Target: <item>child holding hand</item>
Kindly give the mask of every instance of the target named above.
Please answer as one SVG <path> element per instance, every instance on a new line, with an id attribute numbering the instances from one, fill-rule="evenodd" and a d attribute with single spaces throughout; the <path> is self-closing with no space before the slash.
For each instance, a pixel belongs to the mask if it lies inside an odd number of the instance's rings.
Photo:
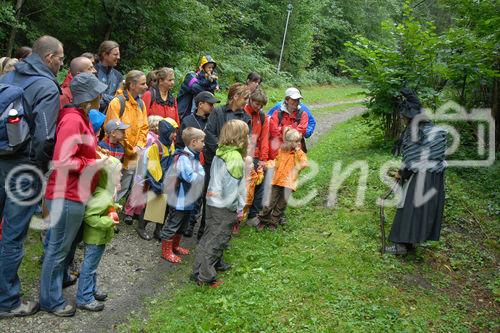
<path id="1" fill-rule="evenodd" d="M 295 129 L 289 127 L 284 130 L 283 137 L 284 141 L 275 160 L 274 174 L 272 181 L 272 187 L 269 205 L 266 206 L 259 215 L 260 222 L 257 226 L 257 230 L 262 230 L 266 227 L 274 231 L 277 225 L 283 223 L 285 211 L 290 193 L 296 190 L 300 171 L 308 165 L 306 154 L 301 150 L 301 143 L 302 135 Z"/>
<path id="2" fill-rule="evenodd" d="M 96 285 L 96 272 L 104 251 L 106 244 L 110 242 L 114 234 L 113 227 L 119 223 L 119 219 L 116 210 L 120 206 L 115 201 L 116 194 L 119 189 L 121 176 L 121 170 L 122 166 L 119 160 L 111 156 L 107 158 L 106 166 L 100 172 L 99 182 L 96 188 L 87 204 L 84 217 L 83 236 L 83 240 L 85 244 L 85 252 L 80 272 L 76 300 L 78 308 L 90 311 L 102 311 L 104 308 L 104 304 L 98 301 L 103 301 L 107 298 L 107 294 L 99 291 Z"/>

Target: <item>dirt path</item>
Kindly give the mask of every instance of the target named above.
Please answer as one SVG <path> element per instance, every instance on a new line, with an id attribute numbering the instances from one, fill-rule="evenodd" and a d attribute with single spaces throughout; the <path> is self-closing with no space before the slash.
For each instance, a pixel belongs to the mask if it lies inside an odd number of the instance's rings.
<path id="1" fill-rule="evenodd" d="M 188 282 L 188 274 L 192 261 L 192 256 L 188 256 L 184 264 L 175 266 L 161 259 L 159 255 L 161 251 L 160 243 L 153 241 L 145 241 L 139 238 L 132 226 L 122 225 L 120 232 L 107 248 L 100 265 L 98 276 L 98 284 L 101 289 L 109 292 L 109 298 L 106 302 L 105 311 L 98 313 L 84 312 L 79 309 L 73 318 L 59 318 L 41 311 L 35 316 L 24 318 L 17 318 L 0 321 L 0 332 L 6 333 L 78 332 L 106 332 L 115 331 L 116 326 L 127 321 L 131 313 L 141 313 L 143 304 L 147 299 L 159 294 L 164 295 L 183 284 Z M 326 133 L 337 124 L 359 115 L 365 111 L 365 107 L 352 107 L 342 112 L 334 113 L 320 113 L 317 117 L 317 126 L 314 134 L 308 141 L 309 146 L 314 145 L 322 134 Z M 76 286 L 65 289 L 65 298 L 71 302 L 75 301 Z M 343 102 L 311 106 L 312 110 L 324 108 L 353 102 Z M 183 244 L 190 248 L 195 248 L 194 240 L 189 240 Z M 154 227 L 151 222 L 147 227 L 151 234 Z M 78 250 L 77 255 L 81 261 L 82 251 Z M 38 290 L 33 290 L 30 294 L 37 296 Z"/>

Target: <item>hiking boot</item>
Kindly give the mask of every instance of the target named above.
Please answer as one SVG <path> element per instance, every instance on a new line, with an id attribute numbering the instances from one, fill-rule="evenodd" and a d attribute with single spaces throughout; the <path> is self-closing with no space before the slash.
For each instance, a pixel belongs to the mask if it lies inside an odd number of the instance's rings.
<path id="1" fill-rule="evenodd" d="M 220 271 L 221 272 L 226 271 L 232 268 L 233 267 L 229 264 L 228 264 L 221 258 L 215 265 L 214 267 L 216 271 Z"/>
<path id="2" fill-rule="evenodd" d="M 173 240 L 171 239 L 169 240 L 162 240 L 162 255 L 161 257 L 166 260 L 173 263 L 179 263 L 183 260 L 178 256 L 173 253 Z"/>
<path id="3" fill-rule="evenodd" d="M 89 311 L 94 312 L 98 312 L 103 310 L 104 309 L 104 305 L 103 303 L 99 303 L 96 299 L 92 302 L 87 304 L 81 305 L 77 305 L 77 308 L 80 309 Z"/>
<path id="4" fill-rule="evenodd" d="M 397 243 L 394 244 L 394 245 L 386 247 L 385 249 L 385 253 L 396 255 L 406 255 L 408 251 L 405 245 Z"/>
<path id="5" fill-rule="evenodd" d="M 237 222 L 232 225 L 232 234 L 235 235 L 239 234 L 240 232 L 240 224 Z"/>
<path id="6" fill-rule="evenodd" d="M 223 282 L 222 280 L 214 280 L 210 282 L 206 282 L 199 280 L 197 282 L 198 286 L 209 286 L 211 288 L 217 288 L 224 283 Z"/>
<path id="7" fill-rule="evenodd" d="M 180 246 L 180 242 L 182 237 L 180 234 L 176 234 L 172 239 L 173 243 L 172 244 L 173 252 L 176 254 L 187 255 L 191 252 L 188 249 Z"/>
<path id="8" fill-rule="evenodd" d="M 59 309 L 52 311 L 47 311 L 50 313 L 56 316 L 61 317 L 71 317 L 75 315 L 76 310 L 74 306 L 68 303 L 66 303 L 66 305 Z"/>
<path id="9" fill-rule="evenodd" d="M 282 225 L 287 225 L 288 223 L 288 222 L 285 216 L 282 216 L 280 219 L 279 224 Z"/>
<path id="10" fill-rule="evenodd" d="M 147 223 L 143 220 L 139 220 L 136 229 L 136 231 L 140 238 L 141 238 L 148 241 L 151 240 L 151 237 L 147 232 L 145 228 Z"/>
<path id="11" fill-rule="evenodd" d="M 255 216 L 255 217 L 247 219 L 246 223 L 248 226 L 255 227 L 259 224 L 259 220 L 258 216 Z"/>
<path id="12" fill-rule="evenodd" d="M 128 225 L 132 225 L 133 221 L 133 217 L 128 215 L 125 215 L 123 221 L 124 223 Z"/>
<path id="13" fill-rule="evenodd" d="M 68 279 L 64 281 L 63 282 L 62 288 L 64 289 L 76 284 L 78 279 L 78 277 L 72 274 L 68 274 Z"/>
<path id="14" fill-rule="evenodd" d="M 257 231 L 263 231 L 265 229 L 266 225 L 266 224 L 259 222 L 259 223 L 256 227 Z"/>
<path id="15" fill-rule="evenodd" d="M 0 311 L 0 319 L 2 318 L 21 317 L 33 315 L 33 314 L 37 313 L 40 307 L 38 302 L 32 301 L 21 301 L 20 305 L 16 308 L 11 310 L 5 311 Z"/>
<path id="16" fill-rule="evenodd" d="M 107 299 L 108 295 L 108 294 L 104 292 L 97 290 L 99 291 L 94 292 L 93 297 L 94 295 L 94 298 L 98 301 L 105 301 Z"/>

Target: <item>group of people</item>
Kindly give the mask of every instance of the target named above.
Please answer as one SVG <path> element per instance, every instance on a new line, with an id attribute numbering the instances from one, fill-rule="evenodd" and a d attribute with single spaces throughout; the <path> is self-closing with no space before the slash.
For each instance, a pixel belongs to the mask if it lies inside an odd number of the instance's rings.
<path id="1" fill-rule="evenodd" d="M 103 41 L 96 55 L 87 52 L 71 60 L 67 76 L 61 86 L 55 78 L 63 65 L 64 53 L 63 44 L 53 36 L 41 36 L 26 55 L 0 77 L 0 214 L 2 219 L 0 246 L 0 318 L 31 315 L 41 309 L 57 316 L 73 316 L 77 309 L 63 297 L 62 288 L 78 282 L 75 307 L 90 311 L 102 311 L 108 295 L 97 287 L 96 273 L 106 246 L 116 233 L 120 222 L 131 225 L 136 221 L 136 233 L 144 240 L 161 240 L 161 258 L 173 263 L 180 263 L 190 250 L 180 245 L 183 237 L 192 237 L 197 223 L 197 245 L 191 278 L 196 284 L 217 287 L 222 283 L 216 273 L 232 268 L 223 258 L 232 234 L 237 234 L 243 221 L 259 230 L 274 230 L 287 221 L 284 214 L 290 194 L 297 189 L 299 173 L 308 166 L 306 140 L 314 131 L 316 123 L 299 90 L 293 87 L 286 89 L 284 99 L 267 112 L 262 111 L 268 102 L 259 74 L 251 72 L 245 83 L 235 83 L 228 88 L 227 102 L 222 106 L 213 93 L 220 90 L 216 71 L 217 64 L 210 55 L 203 55 L 197 71 L 186 74 L 176 98 L 173 92 L 175 77 L 173 69 L 165 67 L 148 73 L 132 70 L 123 75 L 116 68 L 120 58 L 120 47 L 115 41 Z M 446 133 L 421 116 L 421 106 L 417 98 L 406 91 L 401 113 L 408 126 L 399 140 L 404 163 L 397 177 L 404 183 L 405 199 L 398 209 L 390 238 L 395 244 L 386 251 L 400 255 L 411 251 L 415 243 L 439 238 L 444 202 L 444 181 Z M 32 217 L 39 209 L 48 226 L 44 239 L 44 253 L 41 273 L 39 302 L 21 300 L 18 270 L 23 257 L 23 245 Z M 437 188 L 437 195 L 421 205 L 414 204 L 416 189 L 423 187 L 427 190 Z M 70 270 L 77 246 L 82 241 L 85 247 L 83 261 L 76 277 Z M 422 151 L 430 152 L 430 163 L 421 164 Z M 146 230 L 147 223 L 156 223 L 152 236 Z M 427 176 L 423 186 L 419 182 L 421 173 Z"/>
<path id="2" fill-rule="evenodd" d="M 113 41 L 103 41 L 96 55 L 87 52 L 71 60 L 67 76 L 60 86 L 55 78 L 63 65 L 64 50 L 61 42 L 50 36 L 42 36 L 34 44 L 29 55 L 15 64 L 12 71 L 0 76 L 2 107 L 5 130 L 0 129 L 0 216 L 2 220 L 0 247 L 0 317 L 31 315 L 41 309 L 58 316 L 73 316 L 76 310 L 63 296 L 63 288 L 77 282 L 76 308 L 100 312 L 108 295 L 97 287 L 96 272 L 106 246 L 118 230 L 119 221 L 130 225 L 135 222 L 137 234 L 146 241 L 155 238 L 161 241 L 161 258 L 177 264 L 191 251 L 181 245 L 182 237 L 192 237 L 197 223 L 197 245 L 192 278 L 198 284 L 217 288 L 221 283 L 216 272 L 230 269 L 222 256 L 232 234 L 239 233 L 240 224 L 245 221 L 259 230 L 275 228 L 286 222 L 284 216 L 288 196 L 296 189 L 299 174 L 307 165 L 305 139 L 314 132 L 315 121 L 309 109 L 301 103 L 303 97 L 297 88 L 287 88 L 284 100 L 266 113 L 262 110 L 268 103 L 259 74 L 251 72 L 246 83 L 235 83 L 228 88 L 227 103 L 219 106 L 214 93 L 220 89 L 216 72 L 217 64 L 210 55 L 202 56 L 198 70 L 186 75 L 177 96 L 172 92 L 176 78 L 173 69 L 164 67 L 147 74 L 134 69 L 123 75 L 116 68 L 120 58 L 119 45 Z M 18 269 L 23 257 L 23 243 L 32 217 L 39 209 L 48 227 L 43 240 L 44 253 L 40 282 L 39 302 L 21 300 Z M 84 256 L 77 276 L 70 270 L 77 245 L 84 242 Z M 156 223 L 153 236 L 146 231 L 146 223 Z"/>

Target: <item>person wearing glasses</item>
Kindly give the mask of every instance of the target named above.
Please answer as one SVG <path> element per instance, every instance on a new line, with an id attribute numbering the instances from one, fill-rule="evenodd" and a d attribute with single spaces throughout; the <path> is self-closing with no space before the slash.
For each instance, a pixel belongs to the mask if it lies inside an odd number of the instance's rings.
<path id="1" fill-rule="evenodd" d="M 39 38 L 33 45 L 33 53 L 22 61 L 17 63 L 14 71 L 5 75 L 0 79 L 0 83 L 14 85 L 23 88 L 24 107 L 23 111 L 29 120 L 30 136 L 13 154 L 3 154 L 0 160 L 0 214 L 3 218 L 2 240 L 0 242 L 0 297 L 0 317 L 27 316 L 36 313 L 40 307 L 37 302 L 21 300 L 21 285 L 17 272 L 24 255 L 23 243 L 28 231 L 30 220 L 36 209 L 36 204 L 28 204 L 37 200 L 42 189 L 42 182 L 41 175 L 48 171 L 48 164 L 52 158 L 55 139 L 56 126 L 60 105 L 60 89 L 56 76 L 63 64 L 64 54 L 63 44 L 55 38 L 47 35 Z M 19 182 L 5 182 L 11 176 Z"/>

